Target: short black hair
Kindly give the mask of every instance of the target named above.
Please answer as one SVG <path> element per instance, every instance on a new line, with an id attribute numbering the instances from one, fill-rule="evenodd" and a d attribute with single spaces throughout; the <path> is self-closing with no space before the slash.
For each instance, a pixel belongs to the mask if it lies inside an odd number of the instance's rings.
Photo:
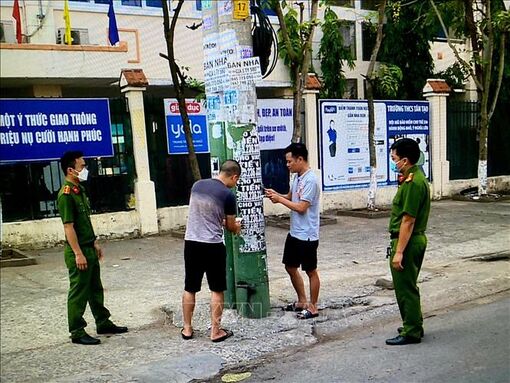
<path id="1" fill-rule="evenodd" d="M 418 143 L 414 140 L 409 138 L 403 138 L 394 142 L 391 146 L 391 150 L 395 150 L 396 154 L 401 158 L 407 158 L 413 165 L 417 163 L 420 157 L 420 151 Z"/>
<path id="2" fill-rule="evenodd" d="M 236 161 L 231 159 L 227 159 L 222 165 L 220 169 L 220 173 L 225 173 L 227 176 L 231 176 L 236 175 L 240 176 L 241 172 L 241 168 L 239 163 Z"/>
<path id="3" fill-rule="evenodd" d="M 301 156 L 302 157 L 304 161 L 308 161 L 308 151 L 305 144 L 299 143 L 291 143 L 285 150 L 285 154 L 290 153 L 291 153 L 292 157 L 297 158 Z"/>
<path id="4" fill-rule="evenodd" d="M 79 151 L 68 151 L 63 154 L 63 155 L 60 160 L 61 168 L 65 175 L 67 175 L 67 168 L 72 167 L 70 168 L 74 168 L 76 164 L 76 160 L 79 158 L 83 157 L 83 152 Z"/>
<path id="5" fill-rule="evenodd" d="M 332 124 L 330 123 L 335 123 L 335 122 L 332 118 L 329 123 Z"/>

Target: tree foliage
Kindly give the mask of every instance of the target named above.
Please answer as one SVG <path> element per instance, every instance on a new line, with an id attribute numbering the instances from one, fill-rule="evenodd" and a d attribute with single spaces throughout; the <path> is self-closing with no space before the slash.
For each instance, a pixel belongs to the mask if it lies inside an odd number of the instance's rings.
<path id="1" fill-rule="evenodd" d="M 321 98 L 329 98 L 334 99 L 343 98 L 346 82 L 343 67 L 345 62 L 351 70 L 355 67 L 354 59 L 350 47 L 345 46 L 341 28 L 345 21 L 339 19 L 335 12 L 330 7 L 326 7 L 324 15 L 324 19 L 321 25 L 323 35 L 321 39 L 318 55 L 321 64 L 322 80 Z"/>
<path id="2" fill-rule="evenodd" d="M 384 28 L 384 39 L 378 57 L 379 61 L 399 67 L 402 73 L 401 83 L 399 89 L 392 97 L 399 99 L 422 99 L 422 91 L 427 79 L 432 77 L 433 69 L 433 61 L 430 51 L 430 43 L 435 33 L 435 25 L 430 23 L 429 8 L 426 1 L 411 2 L 404 4 L 400 1 L 388 1 L 386 16 L 386 22 Z M 389 96 L 380 93 L 384 88 L 376 87 L 376 97 Z"/>
<path id="3" fill-rule="evenodd" d="M 392 98 L 396 97 L 399 91 L 403 76 L 402 70 L 398 66 L 391 64 L 381 64 L 378 70 L 375 85 L 379 95 L 380 94 L 387 96 L 388 98 Z"/>

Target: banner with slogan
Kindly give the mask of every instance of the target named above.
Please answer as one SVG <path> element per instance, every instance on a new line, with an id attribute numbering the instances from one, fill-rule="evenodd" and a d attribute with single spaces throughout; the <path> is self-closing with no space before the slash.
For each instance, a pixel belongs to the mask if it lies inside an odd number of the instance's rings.
<path id="1" fill-rule="evenodd" d="M 293 99 L 257 99 L 257 126 L 260 143 L 260 150 L 265 150 L 282 149 L 286 147 L 291 143 L 293 132 Z"/>
<path id="2" fill-rule="evenodd" d="M 168 154 L 188 154 L 188 149 L 182 119 L 179 110 L 177 99 L 164 99 L 164 106 L 167 132 Z M 186 108 L 188 113 L 195 152 L 198 153 L 209 153 L 209 146 L 207 126 L 206 115 L 206 109 L 202 102 L 196 101 L 192 99 L 186 99 Z"/>
<path id="3" fill-rule="evenodd" d="M 366 100 L 320 100 L 320 134 L 322 174 L 324 191 L 329 191 L 353 188 L 368 187 L 370 179 L 370 168 L 368 138 L 368 105 Z M 429 103 L 425 101 L 375 101 L 374 105 L 375 117 L 375 129 L 374 138 L 376 146 L 377 176 L 378 185 L 388 185 L 397 181 L 397 174 L 393 174 L 389 169 L 390 153 L 390 146 L 397 140 L 404 137 L 412 138 L 417 141 L 422 153 L 422 167 L 426 177 L 430 176 L 429 145 L 429 128 L 430 120 Z"/>
<path id="4" fill-rule="evenodd" d="M 27 161 L 36 161 L 60 159 L 63 153 L 70 150 L 81 150 L 86 157 L 100 157 L 113 155 L 113 148 L 111 134 L 110 116 L 108 99 L 65 99 L 61 98 L 47 99 L 32 99 L 0 99 L 0 163 Z"/>

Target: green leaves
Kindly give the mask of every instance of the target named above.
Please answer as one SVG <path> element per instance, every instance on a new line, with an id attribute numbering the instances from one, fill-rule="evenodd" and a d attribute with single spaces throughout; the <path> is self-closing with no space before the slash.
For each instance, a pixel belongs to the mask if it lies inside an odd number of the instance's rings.
<path id="1" fill-rule="evenodd" d="M 377 73 L 377 77 L 376 86 L 381 94 L 385 95 L 392 98 L 396 96 L 398 92 L 403 76 L 401 69 L 398 66 L 390 64 L 381 64 Z"/>
<path id="2" fill-rule="evenodd" d="M 344 41 L 341 28 L 346 22 L 339 20 L 336 14 L 329 6 L 325 11 L 324 18 L 321 28 L 323 33 L 318 54 L 321 64 L 323 86 L 321 90 L 321 98 L 343 98 L 346 82 L 343 69 L 344 60 L 350 68 L 354 68 L 354 59 L 352 56 L 350 47 Z"/>
<path id="3" fill-rule="evenodd" d="M 506 33 L 510 32 L 510 11 L 499 11 L 494 17 L 494 25 L 499 32 Z"/>

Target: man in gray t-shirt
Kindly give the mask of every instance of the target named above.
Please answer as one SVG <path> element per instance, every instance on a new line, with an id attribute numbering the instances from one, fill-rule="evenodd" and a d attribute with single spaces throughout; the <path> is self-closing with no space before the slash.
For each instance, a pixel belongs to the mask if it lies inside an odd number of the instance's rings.
<path id="1" fill-rule="evenodd" d="M 197 181 L 192 187 L 189 208 L 189 212 L 185 236 L 184 256 L 185 262 L 185 285 L 182 299 L 184 327 L 181 331 L 182 338 L 187 340 L 193 337 L 192 317 L 195 305 L 195 294 L 200 291 L 204 273 L 206 274 L 211 294 L 211 333 L 210 337 L 213 342 L 220 342 L 233 335 L 232 331 L 220 328 L 221 318 L 223 309 L 224 295 L 226 288 L 226 251 L 223 241 L 223 227 L 237 235 L 241 229 L 241 224 L 236 219 L 237 206 L 235 197 L 229 188 L 235 187 L 240 176 L 241 168 L 235 160 L 228 160 L 221 166 L 219 177 Z"/>
<path id="2" fill-rule="evenodd" d="M 287 207 L 291 210 L 290 223 L 290 231 L 285 242 L 283 262 L 296 292 L 298 300 L 284 308 L 288 311 L 300 311 L 296 316 L 300 319 L 307 319 L 319 316 L 317 305 L 320 287 L 320 281 L 317 269 L 317 252 L 319 241 L 319 204 L 320 190 L 317 178 L 308 163 L 308 152 L 304 144 L 294 143 L 285 149 L 287 166 L 290 172 L 297 173 L 291 185 L 291 191 L 286 195 L 282 195 L 271 189 L 266 189 L 266 195 L 274 203 L 280 203 Z M 310 300 L 307 301 L 303 280 L 298 269 L 300 265 L 309 277 L 310 289 Z"/>

